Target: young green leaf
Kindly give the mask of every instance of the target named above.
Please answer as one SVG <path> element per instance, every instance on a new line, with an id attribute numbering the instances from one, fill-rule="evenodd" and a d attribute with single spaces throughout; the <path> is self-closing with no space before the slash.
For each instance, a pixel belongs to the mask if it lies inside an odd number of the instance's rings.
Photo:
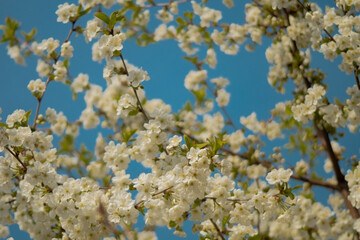
<path id="1" fill-rule="evenodd" d="M 110 19 L 109 18 L 105 13 L 101 12 L 96 12 L 94 15 L 101 20 L 107 24 L 111 23 L 110 22 Z"/>

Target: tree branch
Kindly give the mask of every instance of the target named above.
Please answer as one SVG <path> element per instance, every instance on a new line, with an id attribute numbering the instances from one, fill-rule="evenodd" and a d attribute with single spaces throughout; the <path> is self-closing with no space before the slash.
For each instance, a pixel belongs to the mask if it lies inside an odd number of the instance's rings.
<path id="1" fill-rule="evenodd" d="M 17 154 L 16 154 L 7 146 L 3 147 L 19 162 L 22 166 L 24 168 L 25 172 L 27 171 L 27 167 L 26 166 L 20 159 Z"/>
<path id="2" fill-rule="evenodd" d="M 296 1 L 301 5 L 302 8 L 308 12 L 311 12 L 311 10 L 310 6 L 306 6 L 299 0 Z M 336 41 L 330 33 L 324 28 L 323 29 L 323 30 L 328 36 L 331 40 L 332 41 L 336 43 Z"/>
<path id="3" fill-rule="evenodd" d="M 105 226 L 114 234 L 115 238 L 120 240 L 120 235 L 123 233 L 120 231 L 114 226 L 111 223 L 108 218 L 108 214 L 104 206 L 101 201 L 99 201 L 99 205 L 98 210 L 99 212 L 102 217 L 102 224 Z M 128 234 L 125 233 L 125 229 L 124 231 L 124 234 L 127 239 L 129 239 L 129 238 Z"/>
<path id="4" fill-rule="evenodd" d="M 155 3 L 151 5 L 145 5 L 140 7 L 144 8 L 159 7 L 166 7 L 170 6 L 171 3 L 176 2 L 179 4 L 191 1 L 189 0 L 180 0 L 178 1 L 171 1 L 167 3 Z"/>
<path id="5" fill-rule="evenodd" d="M 146 113 L 138 96 L 137 91 L 134 87 L 131 86 L 133 90 L 135 96 L 137 100 L 137 103 L 140 109 L 140 110 L 144 116 L 147 122 L 149 122 L 150 119 Z M 129 73 L 124 59 L 122 54 L 121 52 L 120 57 L 121 58 L 125 71 L 125 73 L 128 77 L 129 75 Z"/>
<path id="6" fill-rule="evenodd" d="M 339 160 L 335 154 L 331 145 L 330 138 L 329 139 L 328 133 L 322 125 L 322 129 L 321 129 L 315 125 L 318 137 L 319 137 L 322 144 L 332 164 L 334 171 L 338 184 L 339 190 L 344 200 L 346 206 L 349 210 L 351 215 L 354 219 L 356 219 L 360 218 L 360 215 L 358 209 L 354 207 L 351 203 L 348 198 L 349 192 L 349 188 L 346 180 L 345 179 L 344 175 L 341 170 L 339 163 Z"/>
<path id="7" fill-rule="evenodd" d="M 356 219 L 360 218 L 359 212 L 351 203 L 348 198 L 349 192 L 348 185 L 342 172 L 339 164 L 339 160 L 335 154 L 331 145 L 330 139 L 327 131 L 323 125 L 318 126 L 314 121 L 314 126 L 317 133 L 317 136 L 320 140 L 324 149 L 326 152 L 332 164 L 335 174 L 337 181 L 338 190 L 341 194 L 344 200 L 346 206 L 349 210 L 352 217 Z M 299 51 L 296 44 L 296 41 L 292 40 L 292 54 L 295 56 Z M 307 89 L 311 87 L 311 82 L 305 76 L 304 72 L 302 72 L 304 83 Z M 284 10 L 285 16 L 289 25 L 289 16 L 285 8 Z M 309 10 L 305 8 L 306 12 Z M 331 37 L 334 42 L 335 40 Z M 355 76 L 356 78 L 356 73 Z"/>
<path id="8" fill-rule="evenodd" d="M 133 87 L 132 88 L 134 93 L 137 100 L 137 102 L 139 106 L 140 110 L 143 114 L 147 122 L 149 122 L 149 118 L 146 113 L 138 96 L 136 89 Z"/>
<path id="9" fill-rule="evenodd" d="M 225 107 L 220 107 L 223 112 L 225 115 L 227 119 L 227 122 L 232 126 L 235 131 L 238 129 L 232 120 L 231 117 L 227 111 Z M 215 91 L 213 90 L 212 89 L 210 85 L 206 80 L 205 83 L 206 86 L 213 96 L 214 97 L 218 96 L 217 95 Z"/>
<path id="10" fill-rule="evenodd" d="M 166 192 L 175 186 L 171 186 L 163 190 L 153 194 L 150 196 L 154 197 L 163 193 L 168 193 Z M 140 201 L 133 206 L 137 209 L 141 204 L 145 202 L 146 201 L 142 200 Z"/>
<path id="11" fill-rule="evenodd" d="M 354 75 L 358 89 L 360 90 L 360 83 L 358 73 L 359 67 L 356 63 L 356 67 L 353 72 L 354 74 Z"/>
<path id="12" fill-rule="evenodd" d="M 37 98 L 38 101 L 35 114 L 34 121 L 32 127 L 32 129 L 36 130 L 37 122 L 37 120 L 39 113 L 40 106 L 45 93 L 47 89 L 49 82 L 50 84 L 52 74 L 54 70 L 53 66 L 52 68 L 51 66 L 51 70 L 47 80 L 46 83 L 44 91 L 42 94 L 39 98 Z M 71 28 L 66 39 L 64 40 L 62 44 L 68 41 L 69 41 L 70 38 L 72 34 L 75 30 L 74 26 L 75 26 L 76 21 L 72 21 L 74 22 L 71 22 Z M 54 63 L 56 63 L 60 57 L 60 53 L 56 58 L 55 60 L 54 58 Z"/>
<path id="13" fill-rule="evenodd" d="M 291 178 L 297 180 L 310 183 L 312 185 L 320 186 L 325 187 L 330 189 L 339 191 L 340 190 L 339 186 L 334 184 L 330 183 L 315 179 L 297 175 L 292 175 Z"/>
<path id="14" fill-rule="evenodd" d="M 221 231 L 215 222 L 211 217 L 210 219 L 211 223 L 212 223 L 216 230 L 219 236 L 222 240 L 226 240 Z"/>

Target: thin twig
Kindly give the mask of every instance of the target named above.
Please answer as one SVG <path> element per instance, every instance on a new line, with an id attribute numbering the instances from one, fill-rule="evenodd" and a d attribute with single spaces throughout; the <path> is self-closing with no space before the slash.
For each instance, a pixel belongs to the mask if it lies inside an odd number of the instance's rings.
<path id="1" fill-rule="evenodd" d="M 128 77 L 129 76 L 129 72 L 128 72 L 126 64 L 122 54 L 120 54 L 120 57 L 122 61 L 125 71 L 125 73 Z"/>
<path id="2" fill-rule="evenodd" d="M 146 5 L 140 7 L 144 8 L 159 7 L 166 7 L 170 6 L 171 3 L 175 2 L 175 1 L 171 1 L 167 3 L 155 3 L 151 5 Z M 189 0 L 178 0 L 180 1 L 176 1 L 179 4 L 191 1 Z"/>
<path id="3" fill-rule="evenodd" d="M 140 110 L 143 114 L 146 119 L 147 123 L 149 120 L 149 118 L 146 113 L 142 105 L 137 93 L 136 89 L 133 87 L 132 88 L 134 93 L 137 100 L 137 102 L 139 106 Z"/>
<path id="4" fill-rule="evenodd" d="M 210 219 L 211 223 L 212 223 L 216 230 L 219 236 L 222 240 L 226 240 L 221 231 L 215 222 L 211 217 Z"/>
<path id="5" fill-rule="evenodd" d="M 138 96 L 137 91 L 134 87 L 132 87 L 134 94 L 137 100 L 137 103 L 140 109 L 140 110 L 144 116 L 147 122 L 149 122 L 150 119 L 149 118 L 144 109 L 140 100 Z M 120 54 L 120 57 L 122 61 L 125 71 L 125 73 L 128 77 L 129 75 L 129 73 L 124 59 L 122 54 Z"/>
<path id="6" fill-rule="evenodd" d="M 308 8 L 304 6 L 304 4 L 299 0 L 296 1 L 303 7 L 303 8 L 307 10 Z"/>
<path id="7" fill-rule="evenodd" d="M 315 179 L 297 175 L 292 175 L 291 178 L 296 180 L 300 180 L 301 181 L 310 183 L 312 185 L 320 186 L 328 188 L 334 190 L 340 190 L 339 186 L 335 184 L 330 183 Z"/>
<path id="8" fill-rule="evenodd" d="M 37 97 L 38 103 L 36 109 L 34 120 L 32 127 L 32 129 L 34 129 L 35 131 L 37 124 L 37 120 L 39 113 L 40 106 L 44 95 L 51 80 L 51 74 L 52 76 L 51 72 L 50 75 L 49 75 L 45 85 L 45 88 L 42 94 L 38 99 Z M 51 71 L 52 72 L 54 70 L 52 66 Z"/>
<path id="9" fill-rule="evenodd" d="M 331 40 L 336 43 L 336 41 L 330 33 L 324 28 L 323 27 L 324 32 L 328 35 Z"/>
<path id="10" fill-rule="evenodd" d="M 102 224 L 108 228 L 114 235 L 116 239 L 120 239 L 120 236 L 122 232 L 117 229 L 116 228 L 116 227 L 111 224 L 108 218 L 108 214 L 104 206 L 101 201 L 99 201 L 99 205 L 98 210 L 100 214 L 102 217 Z M 124 230 L 124 234 L 127 239 L 129 239 L 125 232 Z"/>
<path id="11" fill-rule="evenodd" d="M 167 188 L 162 190 L 163 191 L 160 191 L 151 195 L 153 197 L 154 197 L 163 193 L 165 193 L 169 190 L 175 186 L 171 186 Z M 146 201 L 142 200 L 140 201 L 133 206 L 137 209 L 141 204 L 142 204 Z"/>
<path id="12" fill-rule="evenodd" d="M 227 111 L 225 107 L 220 107 L 223 112 L 225 115 L 227 119 L 227 122 L 232 126 L 235 131 L 238 130 L 238 129 L 232 120 L 231 117 Z M 205 83 L 206 86 L 213 96 L 214 97 L 216 97 L 216 93 L 214 89 L 213 91 L 210 85 L 206 80 Z"/>
<path id="13" fill-rule="evenodd" d="M 21 164 L 25 171 L 27 170 L 27 168 L 25 164 L 21 161 L 17 154 L 16 154 L 7 146 L 5 146 L 5 148 L 17 161 Z"/>
<path id="14" fill-rule="evenodd" d="M 75 26 L 76 21 L 72 21 L 74 22 L 70 22 L 72 23 L 70 32 L 69 33 L 67 37 L 63 42 L 64 43 L 68 41 L 69 41 L 70 38 L 72 34 L 75 30 L 74 26 Z"/>
<path id="15" fill-rule="evenodd" d="M 313 185 L 324 187 L 334 190 L 340 191 L 341 190 L 339 186 L 337 185 L 321 181 L 316 179 L 304 177 L 305 176 L 292 175 L 291 178 L 295 180 L 299 180 L 305 182 L 307 182 Z M 249 159 L 249 156 L 245 155 L 246 154 L 238 153 L 234 152 L 229 149 L 225 147 L 222 147 L 221 150 L 233 156 L 237 156 L 243 159 Z M 268 169 L 272 167 L 272 165 L 270 161 L 263 160 L 265 161 L 256 161 L 256 164 L 260 164 Z M 190 135 L 187 135 L 190 139 L 194 141 L 199 142 L 196 138 Z M 181 131 L 180 129 L 180 133 L 183 134 Z"/>
<path id="16" fill-rule="evenodd" d="M 360 83 L 358 73 L 359 67 L 357 64 L 356 67 L 353 72 L 354 74 L 354 75 L 358 89 L 360 90 Z"/>
<path id="17" fill-rule="evenodd" d="M 51 69 L 50 73 L 46 82 L 45 88 L 42 94 L 39 98 L 37 98 L 38 101 L 35 114 L 34 121 L 32 126 L 32 130 L 33 128 L 35 131 L 37 124 L 37 120 L 39 113 L 40 106 L 45 93 L 47 89 L 49 82 L 50 84 L 52 74 L 54 70 L 54 67 L 51 67 Z M 70 38 L 72 34 L 75 30 L 74 26 L 76 22 L 77 21 L 73 21 L 72 23 L 71 21 L 71 28 L 66 39 L 64 40 L 62 44 L 68 41 L 69 41 Z M 60 57 L 60 54 L 58 54 L 58 56 L 54 59 L 54 63 L 56 63 Z"/>
<path id="18" fill-rule="evenodd" d="M 307 11 L 307 12 L 311 12 L 311 8 L 308 6 L 306 6 L 299 0 L 296 1 L 301 5 L 301 7 Z M 328 35 L 331 40 L 332 41 L 336 43 L 336 41 L 330 33 L 324 28 L 322 30 Z"/>

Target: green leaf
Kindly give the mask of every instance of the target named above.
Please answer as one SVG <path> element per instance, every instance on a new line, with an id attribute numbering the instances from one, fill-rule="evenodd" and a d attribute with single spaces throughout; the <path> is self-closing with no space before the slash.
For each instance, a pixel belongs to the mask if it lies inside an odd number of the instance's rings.
<path id="1" fill-rule="evenodd" d="M 110 22 L 110 19 L 109 18 L 105 13 L 101 12 L 96 12 L 94 15 L 101 20 L 107 24 L 111 23 Z"/>
<path id="2" fill-rule="evenodd" d="M 8 27 L 10 29 L 14 31 L 15 31 L 20 27 L 20 23 L 15 20 L 16 19 L 11 19 L 10 17 L 6 17 L 6 21 L 5 19 L 6 24 Z"/>
<path id="3" fill-rule="evenodd" d="M 67 57 L 63 62 L 64 67 L 67 68 L 68 68 L 69 64 L 69 60 Z"/>
<path id="4" fill-rule="evenodd" d="M 108 186 L 110 183 L 111 179 L 111 175 L 108 175 L 102 179 L 103 183 L 103 186 Z"/>
<path id="5" fill-rule="evenodd" d="M 123 142 L 124 142 L 128 143 L 131 139 L 132 136 L 136 133 L 137 129 L 132 129 L 128 131 L 124 130 L 126 129 L 124 127 L 122 133 L 122 138 Z"/>
<path id="6" fill-rule="evenodd" d="M 187 111 L 192 111 L 193 109 L 191 105 L 190 101 L 187 101 L 183 107 L 184 110 Z"/>
<path id="7" fill-rule="evenodd" d="M 79 160 L 83 162 L 87 165 L 91 162 L 94 157 L 93 153 L 91 152 L 93 151 L 88 150 L 84 144 L 81 144 L 80 150 L 79 153 Z"/>
<path id="8" fill-rule="evenodd" d="M 193 144 L 190 138 L 186 135 L 184 135 L 184 137 L 185 143 L 188 149 L 190 150 L 190 148 L 191 148 Z"/>
<path id="9" fill-rule="evenodd" d="M 187 12 L 184 13 L 184 16 L 188 18 L 190 21 L 191 23 L 194 17 L 194 13 L 192 12 L 187 11 Z"/>
<path id="10" fill-rule="evenodd" d="M 136 43 L 140 46 L 146 46 L 150 44 L 148 43 L 152 43 L 155 42 L 155 41 L 151 35 L 144 33 L 143 33 L 138 37 L 136 39 Z"/>
<path id="11" fill-rule="evenodd" d="M 192 204 L 192 209 L 194 209 L 199 206 L 200 206 L 201 202 L 201 201 L 198 197 L 194 202 L 193 206 Z"/>
<path id="12" fill-rule="evenodd" d="M 223 218 L 222 223 L 222 227 L 224 230 L 227 223 L 228 222 L 230 217 L 228 216 L 230 215 L 225 215 Z"/>
<path id="13" fill-rule="evenodd" d="M 33 39 L 33 37 L 36 33 L 36 28 L 34 28 L 28 33 L 27 33 L 23 31 L 21 33 L 24 37 L 27 43 L 31 42 Z"/>
<path id="14" fill-rule="evenodd" d="M 89 13 L 92 8 L 93 7 L 89 7 L 83 11 L 81 11 L 78 15 L 78 17 L 80 17 L 88 13 Z"/>
<path id="15" fill-rule="evenodd" d="M 130 111 L 128 115 L 131 116 L 133 116 L 139 113 L 139 110 L 137 109 L 133 109 L 135 110 Z"/>
<path id="16" fill-rule="evenodd" d="M 295 190 L 303 187 L 300 185 L 298 185 L 290 189 Z"/>
<path id="17" fill-rule="evenodd" d="M 29 119 L 31 114 L 31 110 L 27 111 L 29 112 L 26 112 L 24 116 L 25 116 L 25 120 L 22 121 L 22 126 L 27 126 L 28 124 Z"/>
<path id="18" fill-rule="evenodd" d="M 181 17 L 177 17 L 176 20 L 176 22 L 180 25 L 185 25 L 186 23 Z"/>
<path id="19" fill-rule="evenodd" d="M 209 145 L 207 144 L 209 143 L 200 143 L 195 145 L 197 149 L 198 148 L 201 149 Z"/>
<path id="20" fill-rule="evenodd" d="M 215 168 L 214 164 L 211 163 L 209 166 L 209 168 L 211 171 L 212 172 L 216 171 L 215 170 Z"/>
<path id="21" fill-rule="evenodd" d="M 115 50 L 113 53 L 113 57 L 120 57 L 121 55 L 121 50 Z"/>
<path id="22" fill-rule="evenodd" d="M 61 139 L 59 144 L 60 148 L 58 152 L 59 153 L 71 153 L 74 149 L 74 145 L 73 147 L 74 142 L 74 138 L 70 135 L 64 135 L 62 139 Z"/>
<path id="23" fill-rule="evenodd" d="M 197 65 L 198 61 L 198 56 L 191 57 L 187 56 L 184 56 L 183 58 L 188 61 L 195 65 Z"/>
<path id="24" fill-rule="evenodd" d="M 292 201 L 295 197 L 294 195 L 291 191 L 289 194 L 288 192 L 288 195 Z"/>
<path id="25" fill-rule="evenodd" d="M 172 228 L 176 227 L 176 222 L 172 220 L 169 222 L 169 226 Z"/>
<path id="26" fill-rule="evenodd" d="M 134 183 L 131 183 L 129 186 L 129 191 L 133 191 L 138 190 L 134 187 Z"/>
<path id="27" fill-rule="evenodd" d="M 182 31 L 185 27 L 185 25 L 180 25 L 182 26 L 178 26 L 176 30 L 177 34 L 181 32 L 181 29 Z"/>
<path id="28" fill-rule="evenodd" d="M 261 240 L 262 239 L 262 235 L 260 234 L 256 234 L 258 235 L 251 236 L 247 239 L 249 240 Z"/>
<path id="29" fill-rule="evenodd" d="M 206 89 L 207 88 L 203 87 L 198 90 L 193 90 L 191 91 L 195 96 L 198 103 L 202 103 L 205 99 L 206 95 Z"/>
<path id="30" fill-rule="evenodd" d="M 134 10 L 132 17 L 134 21 L 138 16 L 140 12 L 142 9 L 141 7 L 136 6 L 134 9 Z"/>
<path id="31" fill-rule="evenodd" d="M 210 150 L 210 155 L 213 156 L 219 151 L 226 142 L 221 139 L 217 137 L 216 136 L 214 140 L 210 140 L 209 138 Z"/>
<path id="32" fill-rule="evenodd" d="M 144 206 L 141 206 L 136 208 L 144 217 L 145 215 L 145 210 Z"/>
<path id="33" fill-rule="evenodd" d="M 109 28 L 112 29 L 113 29 L 113 28 L 115 25 L 117 21 L 117 19 L 118 11 L 114 11 L 111 15 L 110 17 L 109 24 Z"/>
<path id="34" fill-rule="evenodd" d="M 78 8 L 77 9 L 77 13 L 79 16 L 80 12 L 81 14 L 82 4 L 79 4 Z"/>

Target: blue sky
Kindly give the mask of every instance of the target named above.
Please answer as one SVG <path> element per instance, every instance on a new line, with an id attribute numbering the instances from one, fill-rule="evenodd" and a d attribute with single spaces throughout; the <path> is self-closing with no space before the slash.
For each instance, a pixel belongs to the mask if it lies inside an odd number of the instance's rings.
<path id="1" fill-rule="evenodd" d="M 276 92 L 267 82 L 267 74 L 269 66 L 265 57 L 265 50 L 270 41 L 264 40 L 264 44 L 256 48 L 255 52 L 249 53 L 242 46 L 237 56 L 229 56 L 217 51 L 218 57 L 217 69 L 208 71 L 209 78 L 222 76 L 228 78 L 231 82 L 227 89 L 232 94 L 228 110 L 236 125 L 240 126 L 239 120 L 240 116 L 247 116 L 255 110 L 259 119 L 266 119 L 270 118 L 269 110 L 274 107 L 277 102 L 292 99 L 290 91 L 283 95 Z M 148 71 L 151 80 L 144 85 L 148 99 L 159 98 L 172 105 L 173 110 L 177 111 L 188 100 L 193 99 L 184 87 L 184 78 L 189 71 L 194 69 L 191 64 L 182 59 L 183 53 L 174 41 L 165 41 L 146 47 L 139 47 L 132 41 L 127 40 L 124 45 L 123 55 L 129 62 Z M 35 111 L 37 101 L 26 88 L 29 81 L 38 78 L 36 71 L 36 58 L 27 59 L 27 65 L 23 67 L 16 65 L 7 55 L 6 47 L 3 43 L 0 47 L 0 105 L 2 112 L 1 117 L 5 120 L 7 115 L 20 108 Z M 70 26 L 57 22 L 55 12 L 60 1 L 36 0 L 13 0 L 11 1 L 0 1 L 0 25 L 4 22 L 5 17 L 9 16 L 16 19 L 22 23 L 22 30 L 29 31 L 34 27 L 38 29 L 37 40 L 52 37 L 62 40 L 66 38 Z M 52 82 L 49 86 L 44 98 L 40 113 L 48 107 L 54 108 L 58 111 L 63 111 L 70 121 L 77 119 L 85 105 L 81 94 L 74 104 L 68 87 L 61 84 Z M 83 37 L 73 35 L 71 41 L 75 48 L 74 57 L 71 61 L 70 70 L 72 75 L 76 77 L 78 73 L 87 73 L 90 77 L 90 82 L 104 86 L 106 81 L 102 79 L 102 66 L 91 60 L 91 44 L 86 44 Z M 345 91 L 348 86 L 352 86 L 355 82 L 352 75 L 348 76 L 337 68 L 339 59 L 333 63 L 324 60 L 320 54 L 313 54 L 313 66 L 321 68 L 327 75 L 325 82 L 329 84 L 329 93 L 330 99 L 337 95 L 341 100 L 346 97 Z M 224 12 L 224 21 L 244 22 L 244 5 L 236 4 L 234 9 Z M 348 156 L 359 152 L 358 140 L 360 136 L 351 134 L 341 142 L 348 148 Z M 81 140 L 91 147 L 94 143 L 97 133 L 93 131 L 81 132 L 84 136 Z M 15 227 L 11 227 L 11 235 L 18 239 L 27 239 L 27 235 L 19 232 Z M 174 239 L 169 231 L 163 230 L 159 239 L 170 237 Z M 274 143 L 269 143 L 269 150 L 273 147 Z M 84 26 L 85 21 L 80 21 L 80 25 Z M 300 156 L 295 156 L 295 160 Z"/>

